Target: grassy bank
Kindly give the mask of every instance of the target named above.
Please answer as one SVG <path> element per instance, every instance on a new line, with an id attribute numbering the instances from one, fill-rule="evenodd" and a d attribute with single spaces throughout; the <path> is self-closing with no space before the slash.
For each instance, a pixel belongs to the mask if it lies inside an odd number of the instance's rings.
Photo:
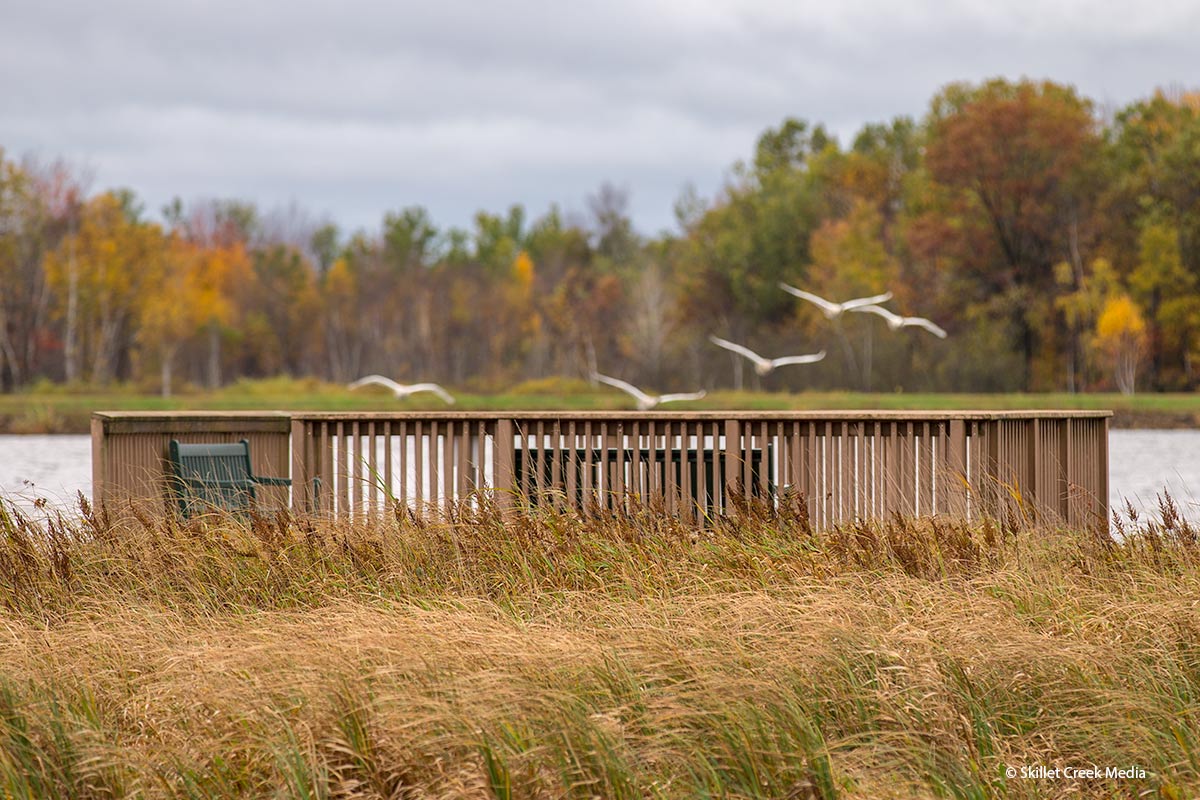
<path id="1" fill-rule="evenodd" d="M 207 519 L 185 525 L 137 515 L 120 524 L 91 516 L 85 507 L 79 519 L 33 522 L 10 513 L 0 520 L 0 788 L 6 796 L 151 797 L 930 797 L 1194 796 L 1200 788 L 1200 551 L 1195 532 L 1176 522 L 1126 531 L 1126 544 L 1059 530 L 1021 532 L 998 525 L 899 520 L 814 534 L 801 515 L 750 511 L 716 531 L 698 531 L 654 513 L 587 521 L 551 513 L 506 522 L 492 511 L 465 512 L 453 523 L 423 523 L 402 514 L 368 523 L 332 524 L 288 517 L 255 520 Z M 1139 768 L 1145 778 L 1009 779 L 1006 769 L 1035 766 Z"/>
<path id="2" fill-rule="evenodd" d="M 348 391 L 344 387 L 311 380 L 276 379 L 239 383 L 216 392 L 192 391 L 166 398 L 127 387 L 102 392 L 45 385 L 38 390 L 0 396 L 0 433 L 87 433 L 91 413 L 96 410 L 229 410 L 288 409 L 336 411 L 446 409 L 445 405 L 429 394 L 398 402 L 387 391 Z M 1168 428 L 1192 428 L 1200 426 L 1200 394 L 1147 394 L 1128 396 L 1109 394 L 952 394 L 809 392 L 797 394 L 761 392 L 714 392 L 703 400 L 679 408 L 708 409 L 806 410 L 827 409 L 1113 409 L 1115 427 Z M 479 410 L 571 409 L 576 410 L 633 408 L 628 398 L 618 392 L 598 389 L 582 381 L 556 379 L 526 383 L 502 394 L 457 393 L 457 409 Z"/>

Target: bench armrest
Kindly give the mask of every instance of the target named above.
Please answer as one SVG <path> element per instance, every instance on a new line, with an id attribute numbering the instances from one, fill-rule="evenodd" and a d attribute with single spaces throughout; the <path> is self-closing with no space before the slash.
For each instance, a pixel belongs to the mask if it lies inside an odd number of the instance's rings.
<path id="1" fill-rule="evenodd" d="M 253 481 L 239 480 L 231 480 L 203 479 L 191 477 L 172 476 L 171 480 L 194 487 L 203 488 L 213 488 L 246 489 L 253 485 Z"/>
<path id="2" fill-rule="evenodd" d="M 261 485 L 274 486 L 291 486 L 293 481 L 289 478 L 257 476 L 252 476 L 252 481 Z"/>

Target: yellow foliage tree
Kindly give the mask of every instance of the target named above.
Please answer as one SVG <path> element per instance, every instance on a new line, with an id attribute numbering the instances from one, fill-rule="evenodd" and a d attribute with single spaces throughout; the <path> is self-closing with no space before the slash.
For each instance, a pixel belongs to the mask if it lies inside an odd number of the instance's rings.
<path id="1" fill-rule="evenodd" d="M 856 200 L 850 213 L 843 219 L 826 221 L 811 237 L 812 262 L 810 276 L 816 293 L 836 300 L 873 295 L 904 284 L 899 279 L 899 263 L 888 251 L 883 240 L 883 217 L 874 206 L 862 200 Z M 843 332 L 837 329 L 852 380 L 860 380 L 862 389 L 869 389 L 872 381 L 872 346 L 871 330 L 877 319 L 864 325 L 867 334 L 860 364 Z M 915 291 L 912 296 L 897 297 L 902 308 L 919 310 L 921 297 Z M 824 327 L 818 315 L 806 314 L 810 323 L 822 327 L 809 329 L 814 333 Z"/>
<path id="2" fill-rule="evenodd" d="M 160 372 L 161 394 L 167 396 L 171 395 L 174 360 L 181 347 L 199 333 L 204 332 L 212 314 L 210 298 L 206 297 L 210 277 L 204 274 L 208 261 L 204 248 L 178 235 L 171 235 L 166 243 L 162 269 L 155 280 L 146 284 L 139 304 L 137 341 L 142 351 L 151 355 L 150 361 L 157 361 Z"/>
<path id="3" fill-rule="evenodd" d="M 504 290 L 505 307 L 504 314 L 506 322 L 502 329 L 510 333 L 510 337 L 498 336 L 493 341 L 493 360 L 497 363 L 509 362 L 514 354 L 528 355 L 538 347 L 542 331 L 542 319 L 535 301 L 535 263 L 527 251 L 520 250 L 510 266 L 508 283 Z"/>
<path id="4" fill-rule="evenodd" d="M 119 353 L 128 342 L 137 311 L 148 286 L 153 286 L 161 279 L 165 240 L 159 226 L 138 220 L 131 208 L 129 198 L 110 192 L 95 197 L 85 205 L 79 230 L 65 239 L 58 249 L 48 255 L 44 263 L 48 283 L 65 305 L 58 310 L 65 317 L 69 337 L 76 333 L 90 364 L 91 381 L 104 384 L 114 377 Z"/>
<path id="5" fill-rule="evenodd" d="M 251 263 L 244 246 L 239 240 L 222 246 L 210 246 L 200 251 L 198 268 L 195 272 L 192 292 L 195 316 L 208 340 L 207 380 L 210 387 L 215 388 L 221 384 L 221 364 L 220 349 L 222 332 L 233 326 L 238 308 L 235 298 L 239 287 L 245 286 L 250 277 Z"/>
<path id="6" fill-rule="evenodd" d="M 1114 366 L 1114 378 L 1120 391 L 1127 396 L 1134 393 L 1138 363 L 1146 342 L 1146 324 L 1134 301 L 1127 294 L 1114 294 L 1107 302 L 1098 320 L 1096 330 L 1096 347 L 1110 357 Z"/>

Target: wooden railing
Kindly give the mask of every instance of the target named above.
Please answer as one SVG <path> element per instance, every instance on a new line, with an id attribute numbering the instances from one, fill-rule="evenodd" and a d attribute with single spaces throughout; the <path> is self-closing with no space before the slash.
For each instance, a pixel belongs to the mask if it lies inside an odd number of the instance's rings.
<path id="1" fill-rule="evenodd" d="M 98 412 L 93 415 L 91 425 L 92 441 L 93 503 L 117 510 L 131 500 L 160 502 L 166 497 L 167 455 L 168 443 L 173 438 L 185 443 L 249 441 L 253 467 L 256 475 L 287 476 L 290 460 L 291 416 L 282 412 Z M 289 495 L 284 487 L 264 488 L 265 500 L 285 504 Z"/>
<path id="2" fill-rule="evenodd" d="M 1030 519 L 1048 517 L 1072 524 L 1105 524 L 1108 510 L 1107 412 L 673 412 L 387 413 L 293 413 L 281 416 L 289 426 L 293 507 L 341 517 L 362 517 L 403 506 L 423 514 L 444 513 L 487 494 L 506 507 L 552 504 L 588 512 L 614 510 L 645 502 L 700 522 L 728 513 L 741 497 L 776 504 L 803 501 L 814 524 L 823 527 L 851 519 L 884 517 L 894 512 L 909 515 L 1016 514 Z M 97 415 L 95 450 L 108 454 L 97 463 L 97 497 L 112 497 L 114 446 L 106 443 L 105 425 L 115 424 L 119 435 L 130 436 L 131 415 Z M 149 433 L 143 454 L 164 442 L 161 432 Z M 199 429 L 215 415 L 182 417 Z"/>

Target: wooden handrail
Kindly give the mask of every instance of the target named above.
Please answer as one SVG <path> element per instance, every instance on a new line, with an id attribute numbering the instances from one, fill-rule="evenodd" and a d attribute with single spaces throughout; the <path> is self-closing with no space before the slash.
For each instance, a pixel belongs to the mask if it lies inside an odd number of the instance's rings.
<path id="1" fill-rule="evenodd" d="M 342 517 L 366 516 L 399 504 L 423 513 L 442 513 L 489 492 L 505 507 L 552 503 L 591 512 L 647 501 L 699 522 L 729 511 L 739 493 L 777 504 L 802 499 L 815 526 L 892 514 L 1008 515 L 1031 520 L 1056 519 L 1072 525 L 1107 525 L 1107 439 L 1109 411 L 1004 410 L 694 411 L 605 411 L 433 412 L 97 412 L 93 418 L 93 458 L 96 502 L 112 502 L 116 497 L 156 496 L 153 477 L 169 434 L 195 441 L 222 441 L 257 435 L 255 469 L 293 477 L 292 506 Z"/>

